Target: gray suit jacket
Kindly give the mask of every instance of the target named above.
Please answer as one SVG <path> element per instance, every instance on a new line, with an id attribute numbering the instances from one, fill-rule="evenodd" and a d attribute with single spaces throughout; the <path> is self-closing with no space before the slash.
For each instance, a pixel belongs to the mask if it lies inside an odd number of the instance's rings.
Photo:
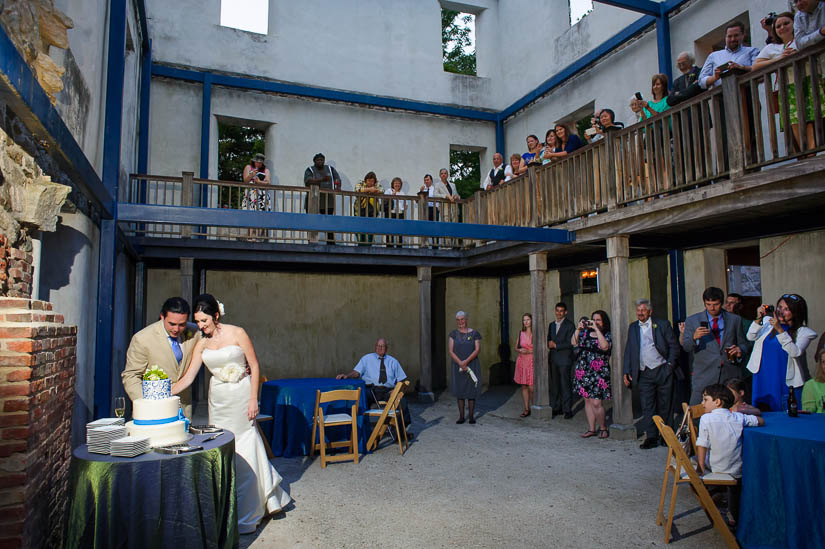
<path id="1" fill-rule="evenodd" d="M 743 328 L 741 317 L 723 310 L 720 315 L 724 320 L 724 329 L 720 346 L 712 333 L 696 341 L 693 340 L 693 334 L 702 321 L 707 321 L 708 317 L 705 311 L 689 316 L 686 320 L 682 346 L 685 351 L 693 354 L 692 389 L 691 405 L 701 400 L 701 393 L 705 387 L 711 384 L 724 382 L 727 378 L 741 376 L 740 361 L 734 363 L 728 359 L 724 349 L 731 345 L 737 345 L 743 352 L 743 356 L 749 352 L 751 345 L 746 338 Z"/>
<path id="2" fill-rule="evenodd" d="M 551 349 L 549 353 L 550 363 L 559 366 L 571 366 L 573 362 L 573 352 L 572 337 L 576 327 L 570 319 L 564 318 L 557 334 L 555 321 L 551 322 L 548 329 L 548 342 L 553 341 L 556 345 L 556 349 Z"/>

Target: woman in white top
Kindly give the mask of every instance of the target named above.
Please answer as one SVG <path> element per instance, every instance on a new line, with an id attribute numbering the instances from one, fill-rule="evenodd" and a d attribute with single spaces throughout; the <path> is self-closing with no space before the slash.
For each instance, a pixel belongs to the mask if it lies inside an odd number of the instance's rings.
<path id="1" fill-rule="evenodd" d="M 405 201 L 401 199 L 385 199 L 384 204 L 384 213 L 385 217 L 396 219 L 405 219 Z M 385 195 L 402 195 L 403 180 L 399 177 L 394 177 L 391 182 L 390 188 L 385 191 Z M 390 234 L 388 237 L 388 246 L 402 247 L 403 236 Z"/>
<path id="2" fill-rule="evenodd" d="M 806 380 L 810 378 L 806 360 L 806 349 L 816 336 L 815 332 L 807 327 L 807 306 L 805 300 L 797 294 L 785 294 L 777 302 L 774 313 L 768 304 L 761 305 L 758 310 L 758 317 L 751 325 L 747 334 L 748 339 L 755 342 L 747 368 L 753 373 L 752 398 L 753 405 L 765 411 L 781 411 L 786 409 L 790 386 L 794 388 L 797 401 L 801 403 L 801 388 Z"/>

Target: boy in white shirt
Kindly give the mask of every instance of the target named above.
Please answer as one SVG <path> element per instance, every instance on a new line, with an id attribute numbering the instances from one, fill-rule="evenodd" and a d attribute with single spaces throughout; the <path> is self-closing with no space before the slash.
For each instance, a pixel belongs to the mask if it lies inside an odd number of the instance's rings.
<path id="1" fill-rule="evenodd" d="M 744 427 L 763 426 L 764 422 L 763 418 L 729 411 L 734 402 L 733 393 L 723 384 L 712 384 L 704 389 L 702 403 L 705 413 L 700 418 L 698 435 L 696 440 L 698 469 L 699 474 L 703 475 L 707 472 L 726 473 L 736 478 L 742 478 L 742 437 Z M 733 517 L 734 525 L 738 516 L 739 492 L 739 485 L 728 488 L 728 507 Z"/>

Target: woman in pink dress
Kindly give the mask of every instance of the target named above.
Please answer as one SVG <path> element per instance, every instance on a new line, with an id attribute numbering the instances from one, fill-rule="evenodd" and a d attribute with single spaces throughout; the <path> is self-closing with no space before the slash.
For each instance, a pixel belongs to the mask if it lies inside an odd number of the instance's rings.
<path id="1" fill-rule="evenodd" d="M 519 334 L 518 341 L 516 347 L 517 358 L 515 368 L 515 374 L 514 378 L 515 382 L 521 385 L 524 409 L 520 416 L 523 418 L 530 415 L 530 404 L 533 399 L 533 345 L 532 316 L 528 313 L 524 313 L 522 320 L 522 328 Z"/>

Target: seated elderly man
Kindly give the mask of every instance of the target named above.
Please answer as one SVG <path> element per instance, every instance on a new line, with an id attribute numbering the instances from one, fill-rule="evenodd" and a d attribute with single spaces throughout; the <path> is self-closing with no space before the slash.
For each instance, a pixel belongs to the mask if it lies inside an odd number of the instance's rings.
<path id="1" fill-rule="evenodd" d="M 375 345 L 375 352 L 364 355 L 352 371 L 346 374 L 340 374 L 335 377 L 339 379 L 363 379 L 368 386 L 367 397 L 369 404 L 375 403 L 379 400 L 386 401 L 398 381 L 406 381 L 407 377 L 397 359 L 387 354 L 388 344 L 384 338 L 379 338 Z M 411 417 L 406 400 L 402 398 L 401 405 L 404 423 L 408 429 L 411 424 Z"/>

